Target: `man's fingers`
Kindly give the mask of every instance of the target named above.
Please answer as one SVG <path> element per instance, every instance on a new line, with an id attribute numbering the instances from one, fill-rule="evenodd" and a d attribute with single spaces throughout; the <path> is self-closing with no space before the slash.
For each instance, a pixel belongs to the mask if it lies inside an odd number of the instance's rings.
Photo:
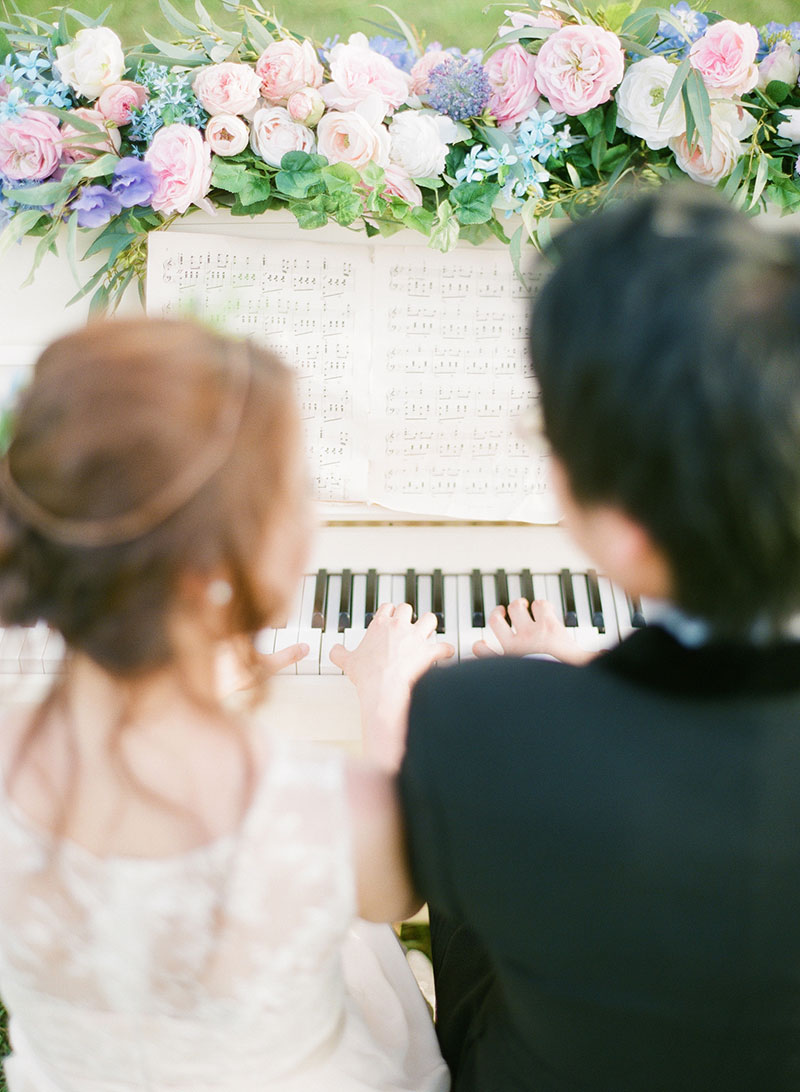
<path id="1" fill-rule="evenodd" d="M 309 646 L 304 643 L 292 645 L 275 653 L 270 654 L 265 657 L 270 673 L 275 674 L 304 658 L 310 651 Z"/>
<path id="2" fill-rule="evenodd" d="M 480 640 L 474 643 L 472 651 L 477 658 L 493 658 L 498 656 L 499 654 L 490 648 L 486 642 L 482 640 Z"/>

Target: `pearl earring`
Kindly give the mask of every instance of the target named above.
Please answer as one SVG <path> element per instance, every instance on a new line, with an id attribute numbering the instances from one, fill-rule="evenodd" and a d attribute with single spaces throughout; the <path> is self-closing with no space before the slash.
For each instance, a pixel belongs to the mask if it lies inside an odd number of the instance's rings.
<path id="1" fill-rule="evenodd" d="M 220 578 L 212 580 L 207 586 L 206 591 L 207 601 L 212 605 L 218 607 L 223 607 L 229 604 L 233 597 L 233 589 L 230 583 L 226 580 Z"/>

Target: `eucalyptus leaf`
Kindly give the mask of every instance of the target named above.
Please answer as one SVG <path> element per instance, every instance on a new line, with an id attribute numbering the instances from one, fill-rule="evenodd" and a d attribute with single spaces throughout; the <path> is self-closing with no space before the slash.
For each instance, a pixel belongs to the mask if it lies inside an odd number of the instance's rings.
<path id="1" fill-rule="evenodd" d="M 0 233 L 0 255 L 8 251 L 11 246 L 32 230 L 42 217 L 44 215 L 40 209 L 29 209 L 16 213 L 11 220 Z"/>
<path id="2" fill-rule="evenodd" d="M 663 121 L 669 107 L 681 91 L 689 73 L 690 67 L 690 62 L 688 56 L 677 67 L 674 75 L 666 94 L 659 117 L 659 122 Z"/>
<path id="3" fill-rule="evenodd" d="M 416 57 L 420 57 L 422 53 L 417 38 L 408 25 L 394 10 L 383 4 L 376 4 L 375 6 L 384 10 L 394 19 Z"/>
<path id="4" fill-rule="evenodd" d="M 197 51 L 169 43 L 152 35 L 145 29 L 145 34 L 148 39 L 160 52 L 163 56 L 168 58 L 173 61 L 205 63 L 205 58 L 200 57 Z"/>
<path id="5" fill-rule="evenodd" d="M 186 37 L 191 38 L 197 34 L 197 25 L 185 16 L 168 0 L 159 0 L 159 6 L 161 11 L 168 23 L 172 26 L 181 34 Z"/>
<path id="6" fill-rule="evenodd" d="M 256 50 L 260 54 L 270 45 L 274 43 L 274 38 L 264 26 L 249 12 L 245 11 L 244 16 L 248 36 Z"/>
<path id="7" fill-rule="evenodd" d="M 762 153 L 758 158 L 758 164 L 754 186 L 750 204 L 751 208 L 756 206 L 762 195 L 768 179 L 769 167 L 769 160 L 767 156 Z"/>
<path id="8" fill-rule="evenodd" d="M 631 13 L 623 23 L 621 29 L 621 35 L 641 45 L 647 46 L 657 34 L 661 20 L 659 12 L 652 8 L 643 8 Z"/>
<path id="9" fill-rule="evenodd" d="M 711 121 L 709 96 L 701 75 L 696 69 L 691 69 L 686 79 L 683 89 L 683 94 L 690 107 L 693 118 L 699 134 L 701 143 L 706 155 L 710 154 L 713 139 Z"/>

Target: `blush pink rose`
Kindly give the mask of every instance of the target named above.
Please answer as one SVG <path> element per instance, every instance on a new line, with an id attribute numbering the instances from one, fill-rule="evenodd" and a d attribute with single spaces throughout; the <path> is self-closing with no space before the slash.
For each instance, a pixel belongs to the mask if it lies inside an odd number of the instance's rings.
<path id="1" fill-rule="evenodd" d="M 317 88 L 308 87 L 295 92 L 289 97 L 286 107 L 292 119 L 308 126 L 316 125 L 324 113 L 325 104 Z"/>
<path id="2" fill-rule="evenodd" d="M 453 59 L 450 53 L 440 50 L 431 50 L 416 61 L 409 74 L 409 89 L 411 94 L 420 96 L 425 94 L 428 90 L 429 79 L 433 69 Z"/>
<path id="3" fill-rule="evenodd" d="M 312 44 L 306 39 L 301 44 L 289 38 L 273 43 L 266 48 L 257 61 L 255 70 L 261 84 L 261 96 L 271 104 L 284 104 L 292 94 L 307 87 L 319 88 L 323 79 L 323 70 Z"/>
<path id="4" fill-rule="evenodd" d="M 758 82 L 758 66 L 754 63 L 759 45 L 758 33 L 753 25 L 736 23 L 730 20 L 723 20 L 710 26 L 706 31 L 691 47 L 689 54 L 690 63 L 701 75 L 706 86 L 725 95 L 741 95 L 753 89 Z"/>
<path id="5" fill-rule="evenodd" d="M 288 152 L 297 151 L 313 152 L 315 145 L 313 132 L 305 126 L 293 121 L 287 110 L 283 107 L 276 106 L 258 109 L 252 118 L 250 143 L 252 150 L 271 166 L 280 167 L 283 156 Z"/>
<path id="6" fill-rule="evenodd" d="M 67 162 L 83 162 L 109 152 L 118 153 L 121 145 L 121 137 L 118 129 L 98 110 L 90 108 L 78 108 L 70 111 L 70 114 L 83 120 L 93 123 L 101 133 L 105 134 L 103 140 L 88 140 L 88 134 L 66 122 L 62 125 L 61 134 L 63 145 L 63 159 Z"/>
<path id="7" fill-rule="evenodd" d="M 211 115 L 224 114 L 243 115 L 255 108 L 260 96 L 261 80 L 252 67 L 245 64 L 224 62 L 203 68 L 199 71 L 193 82 L 193 91 L 206 111 Z"/>
<path id="8" fill-rule="evenodd" d="M 59 164 L 62 153 L 62 140 L 58 123 L 52 115 L 29 109 L 25 114 L 0 122 L 0 173 L 14 181 L 40 181 L 51 176 Z"/>
<path id="9" fill-rule="evenodd" d="M 162 127 L 157 131 L 143 159 L 152 167 L 156 180 L 156 189 L 150 203 L 156 211 L 166 213 L 184 213 L 193 203 L 207 211 L 214 211 L 204 198 L 210 189 L 212 172 L 210 163 L 211 149 L 196 128 L 180 123 Z"/>
<path id="10" fill-rule="evenodd" d="M 707 185 L 714 185 L 730 173 L 745 150 L 741 140 L 752 132 L 753 122 L 752 116 L 729 101 L 720 100 L 711 102 L 711 113 L 712 139 L 710 148 L 706 151 L 698 137 L 695 145 L 689 145 L 685 133 L 669 142 L 678 166 L 695 181 Z"/>
<path id="11" fill-rule="evenodd" d="M 328 106 L 341 111 L 353 110 L 368 99 L 378 97 L 384 102 L 384 116 L 405 102 L 409 94 L 409 77 L 387 58 L 371 49 L 364 33 L 355 33 L 350 36 L 348 43 L 339 43 L 331 50 L 329 62 L 332 82 L 322 87 L 321 93 Z"/>
<path id="12" fill-rule="evenodd" d="M 132 81 L 121 81 L 110 86 L 104 90 L 95 104 L 95 108 L 105 118 L 118 126 L 126 125 L 130 122 L 132 109 L 141 109 L 150 95 L 146 88 Z"/>
<path id="13" fill-rule="evenodd" d="M 618 38 L 614 33 L 593 25 L 569 25 L 558 30 L 543 42 L 537 58 L 536 79 L 540 93 L 547 98 L 554 110 L 573 116 L 578 116 L 611 98 L 613 88 L 619 84 L 624 74 L 624 53 Z"/>
<path id="14" fill-rule="evenodd" d="M 205 130 L 205 138 L 212 152 L 223 157 L 237 154 L 245 149 L 249 143 L 250 132 L 246 123 L 239 115 L 229 114 L 216 114 L 209 121 Z"/>
<path id="15" fill-rule="evenodd" d="M 391 143 L 388 129 L 376 119 L 375 113 L 370 114 L 368 109 L 366 113 L 362 110 L 326 113 L 320 121 L 317 128 L 318 152 L 327 158 L 330 163 L 344 162 L 361 171 L 370 161 L 384 167 L 388 166 Z"/>
<path id="16" fill-rule="evenodd" d="M 771 81 L 776 80 L 781 81 L 791 86 L 796 84 L 800 75 L 800 53 L 796 52 L 786 41 L 779 41 L 758 66 L 759 75 L 757 85 L 759 89 L 765 89 Z"/>
<path id="17" fill-rule="evenodd" d="M 492 90 L 488 105 L 489 112 L 496 118 L 501 129 L 510 130 L 526 117 L 539 100 L 540 95 L 536 80 L 536 59 L 518 43 L 499 50 L 486 62 L 485 68 Z"/>
<path id="18" fill-rule="evenodd" d="M 420 189 L 412 180 L 405 169 L 395 163 L 389 163 L 385 169 L 385 193 L 391 195 L 399 197 L 412 207 L 420 207 L 423 203 L 423 197 Z"/>

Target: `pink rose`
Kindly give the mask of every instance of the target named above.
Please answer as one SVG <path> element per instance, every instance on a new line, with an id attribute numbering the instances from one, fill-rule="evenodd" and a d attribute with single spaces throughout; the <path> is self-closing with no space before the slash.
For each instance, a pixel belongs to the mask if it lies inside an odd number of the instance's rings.
<path id="1" fill-rule="evenodd" d="M 280 167 L 283 156 L 288 152 L 297 151 L 313 152 L 315 143 L 312 131 L 306 127 L 292 120 L 287 110 L 283 107 L 268 107 L 257 110 L 252 119 L 250 143 L 252 150 L 271 166 Z"/>
<path id="2" fill-rule="evenodd" d="M 361 171 L 371 161 L 383 167 L 388 166 L 391 142 L 388 130 L 378 119 L 373 102 L 358 110 L 341 112 L 332 111 L 324 115 L 317 128 L 318 152 L 326 157 L 330 163 L 344 162 Z"/>
<path id="3" fill-rule="evenodd" d="M 58 167 L 62 152 L 62 140 L 57 121 L 51 115 L 28 109 L 23 115 L 10 118 L 0 123 L 0 172 L 13 181 L 40 181 L 49 177 Z"/>
<path id="4" fill-rule="evenodd" d="M 678 166 L 695 181 L 708 185 L 714 185 L 730 173 L 743 153 L 744 147 L 741 142 L 752 130 L 752 117 L 733 103 L 721 100 L 711 102 L 712 142 L 707 152 L 697 136 L 695 145 L 689 146 L 685 133 L 669 142 Z"/>
<path id="5" fill-rule="evenodd" d="M 256 63 L 256 73 L 261 83 L 261 94 L 269 103 L 284 104 L 293 93 L 307 87 L 319 88 L 323 78 L 323 69 L 310 42 L 306 39 L 300 44 L 289 38 L 273 43 L 266 48 Z"/>
<path id="6" fill-rule="evenodd" d="M 543 42 L 537 58 L 536 79 L 541 94 L 546 97 L 555 110 L 573 116 L 578 116 L 611 98 L 613 88 L 621 82 L 624 72 L 624 52 L 616 35 L 596 25 L 566 25 Z"/>
<path id="7" fill-rule="evenodd" d="M 348 43 L 338 43 L 330 52 L 330 68 L 332 81 L 321 89 L 322 96 L 329 107 L 344 111 L 351 111 L 370 98 L 379 97 L 384 105 L 384 116 L 405 102 L 409 94 L 409 77 L 386 57 L 370 49 L 366 36 L 362 33 L 355 33 L 350 36 Z"/>
<path id="8" fill-rule="evenodd" d="M 118 129 L 98 110 L 90 108 L 78 108 L 70 111 L 71 115 L 93 123 L 101 133 L 105 133 L 105 138 L 101 140 L 90 140 L 88 134 L 66 122 L 62 125 L 61 134 L 63 145 L 63 158 L 65 162 L 83 162 L 109 152 L 118 153 L 121 145 L 121 137 Z"/>
<path id="9" fill-rule="evenodd" d="M 741 24 L 728 20 L 723 20 L 708 27 L 706 31 L 691 47 L 689 54 L 690 63 L 701 75 L 706 86 L 727 95 L 741 95 L 753 89 L 758 82 L 758 69 L 755 59 L 759 44 L 758 33 L 749 23 Z"/>
<path id="10" fill-rule="evenodd" d="M 410 93 L 414 95 L 424 95 L 428 90 L 428 82 L 433 69 L 452 59 L 451 54 L 441 50 L 431 50 L 423 55 L 412 67 L 409 75 L 410 85 Z"/>
<path id="11" fill-rule="evenodd" d="M 420 207 L 424 203 L 421 191 L 402 167 L 395 163 L 389 163 L 385 169 L 385 194 L 399 197 L 412 207 Z"/>
<path id="12" fill-rule="evenodd" d="M 149 93 L 146 88 L 131 81 L 121 81 L 106 88 L 100 96 L 95 105 L 96 110 L 107 120 L 118 126 L 126 125 L 131 121 L 131 110 L 141 108 L 148 99 Z"/>
<path id="13" fill-rule="evenodd" d="M 214 210 L 204 199 L 210 188 L 212 172 L 210 162 L 211 150 L 196 128 L 180 123 L 162 127 L 157 131 L 143 159 L 153 168 L 156 179 L 156 189 L 150 203 L 156 211 L 167 213 L 184 213 L 192 203 L 210 212 Z"/>
<path id="14" fill-rule="evenodd" d="M 324 113 L 325 104 L 317 88 L 308 87 L 295 92 L 289 97 L 286 107 L 292 119 L 308 126 L 315 126 Z"/>
<path id="15" fill-rule="evenodd" d="M 771 81 L 776 80 L 781 81 L 791 86 L 797 83 L 800 72 L 800 53 L 796 52 L 786 41 L 779 41 L 767 56 L 758 64 L 758 88 L 765 89 Z"/>
<path id="16" fill-rule="evenodd" d="M 510 130 L 526 117 L 539 100 L 540 96 L 535 77 L 536 59 L 519 44 L 515 44 L 496 51 L 484 66 L 493 91 L 487 107 L 497 120 L 500 128 Z"/>
<path id="17" fill-rule="evenodd" d="M 237 154 L 245 149 L 249 143 L 250 132 L 246 123 L 239 115 L 229 114 L 216 114 L 209 121 L 205 130 L 205 138 L 212 152 L 223 157 Z"/>
<path id="18" fill-rule="evenodd" d="M 259 101 L 261 82 L 259 77 L 249 65 L 230 62 L 225 62 L 202 68 L 193 80 L 193 91 L 203 107 L 210 115 L 225 114 L 242 115 L 253 109 Z"/>

